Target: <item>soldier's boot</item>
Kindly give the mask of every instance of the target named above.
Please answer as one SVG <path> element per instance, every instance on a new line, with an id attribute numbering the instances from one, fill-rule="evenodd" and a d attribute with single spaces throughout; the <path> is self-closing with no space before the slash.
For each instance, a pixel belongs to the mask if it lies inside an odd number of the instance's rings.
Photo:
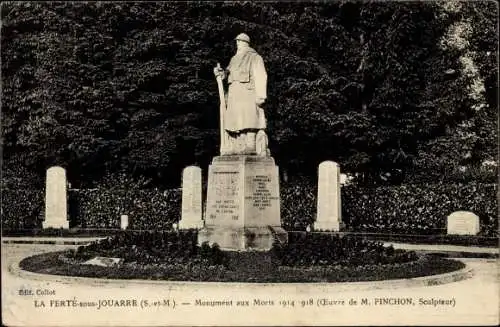
<path id="1" fill-rule="evenodd" d="M 224 150 L 225 155 L 233 155 L 237 153 L 236 148 L 235 150 L 236 146 L 237 137 L 230 135 L 228 135 L 228 136 L 225 143 L 225 152 Z"/>
<path id="2" fill-rule="evenodd" d="M 231 154 L 244 154 L 246 148 L 245 146 L 245 142 L 244 135 L 240 134 L 237 134 L 232 140 Z"/>
<path id="3" fill-rule="evenodd" d="M 268 146 L 268 140 L 267 135 L 264 130 L 259 130 L 256 135 L 256 152 L 258 156 L 268 157 L 270 156 L 270 152 Z"/>
<path id="4" fill-rule="evenodd" d="M 246 145 L 245 154 L 251 155 L 255 155 L 257 153 L 256 148 L 256 133 L 254 132 L 250 132 L 246 133 Z"/>

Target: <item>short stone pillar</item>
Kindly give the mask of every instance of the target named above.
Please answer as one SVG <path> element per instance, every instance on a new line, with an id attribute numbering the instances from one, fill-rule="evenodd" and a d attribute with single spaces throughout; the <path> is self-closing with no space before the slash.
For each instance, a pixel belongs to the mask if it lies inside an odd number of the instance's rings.
<path id="1" fill-rule="evenodd" d="M 45 208 L 45 219 L 42 224 L 43 228 L 69 228 L 69 224 L 67 212 L 67 187 L 66 172 L 64 168 L 57 166 L 48 169 L 46 175 L 46 185 Z"/>
<path id="2" fill-rule="evenodd" d="M 120 227 L 122 230 L 126 230 L 128 227 L 129 223 L 129 219 L 128 215 L 121 215 L 120 218 Z"/>
<path id="3" fill-rule="evenodd" d="M 314 230 L 321 231 L 339 231 L 344 228 L 341 217 L 341 199 L 340 176 L 340 167 L 336 162 L 330 161 L 324 161 L 319 165 L 318 172 L 317 216 L 314 225 Z"/>
<path id="4" fill-rule="evenodd" d="M 201 168 L 194 166 L 188 166 L 183 170 L 182 183 L 182 198 L 181 219 L 178 225 L 178 229 L 198 229 L 203 228 L 204 224 L 202 217 L 202 185 Z"/>
<path id="5" fill-rule="evenodd" d="M 460 235 L 477 235 L 480 230 L 480 226 L 479 217 L 473 213 L 468 211 L 457 211 L 450 214 L 447 218 L 447 234 Z"/>

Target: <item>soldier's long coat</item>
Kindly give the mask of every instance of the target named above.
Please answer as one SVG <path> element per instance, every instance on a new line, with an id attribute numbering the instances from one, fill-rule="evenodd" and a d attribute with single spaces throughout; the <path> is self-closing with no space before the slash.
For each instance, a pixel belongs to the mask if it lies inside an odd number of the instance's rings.
<path id="1" fill-rule="evenodd" d="M 253 48 L 249 48 L 242 52 L 233 56 L 227 68 L 229 88 L 227 98 L 227 107 L 225 112 L 224 121 L 225 129 L 229 131 L 236 132 L 246 129 L 265 129 L 266 123 L 263 109 L 257 106 L 256 101 L 259 98 L 265 100 L 267 96 L 266 92 L 267 80 L 267 75 L 262 57 Z"/>

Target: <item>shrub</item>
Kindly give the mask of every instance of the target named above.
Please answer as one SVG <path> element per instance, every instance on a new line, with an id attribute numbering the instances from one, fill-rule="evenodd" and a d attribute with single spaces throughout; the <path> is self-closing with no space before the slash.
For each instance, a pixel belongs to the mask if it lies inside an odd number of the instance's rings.
<path id="1" fill-rule="evenodd" d="M 197 232 L 192 230 L 178 232 L 166 231 L 122 231 L 113 236 L 97 241 L 95 241 L 86 246 L 81 246 L 72 254 L 74 259 L 86 260 L 93 256 L 103 256 L 123 258 L 126 263 L 134 262 L 139 264 L 166 263 L 187 264 L 193 261 L 198 261 L 210 265 L 223 265 L 227 263 L 227 259 L 224 253 L 217 244 L 210 246 L 206 243 L 202 244 L 200 248 L 197 243 Z"/>
<path id="2" fill-rule="evenodd" d="M 115 189 L 111 191 L 99 189 L 91 189 L 89 190 L 74 190 L 70 192 L 70 198 L 75 198 L 73 202 L 75 210 L 70 210 L 71 214 L 71 218 L 75 225 L 84 228 L 120 228 L 120 216 L 126 213 L 129 217 L 129 229 L 138 229 L 166 230 L 171 229 L 172 224 L 178 221 L 180 216 L 180 200 L 181 194 L 178 189 L 162 191 L 155 189 L 131 190 Z"/>
<path id="3" fill-rule="evenodd" d="M 497 186 L 493 184 L 468 183 L 464 184 L 417 184 L 394 186 L 362 187 L 351 185 L 342 188 L 342 214 L 348 230 L 354 232 L 388 233 L 430 235 L 445 234 L 446 218 L 450 213 L 459 210 L 472 211 L 480 217 L 481 229 L 480 236 L 496 237 L 498 235 L 497 204 L 496 198 Z M 171 230 L 172 224 L 180 220 L 181 208 L 181 191 L 177 189 L 161 191 L 157 189 L 120 188 L 98 189 L 70 190 L 68 196 L 70 227 L 89 229 L 120 229 L 120 215 L 125 214 L 129 215 L 129 229 L 144 230 Z M 317 189 L 315 183 L 306 179 L 290 183 L 282 183 L 280 189 L 282 225 L 286 230 L 305 230 L 308 225 L 313 225 L 316 214 Z M 32 230 L 42 227 L 44 200 L 43 190 L 2 190 L 2 230 Z"/>
<path id="4" fill-rule="evenodd" d="M 443 183 L 427 184 L 414 184 L 394 186 L 362 187 L 353 185 L 342 188 L 342 218 L 349 231 L 358 232 L 416 234 L 430 235 L 435 234 L 442 234 L 446 232 L 446 217 L 454 211 L 463 210 L 472 211 L 480 217 L 481 231 L 480 236 L 498 236 L 497 204 L 496 197 L 498 187 L 494 184 L 481 184 L 472 182 L 465 184 L 447 184 Z M 308 225 L 313 225 L 316 214 L 317 187 L 308 180 L 293 183 L 283 184 L 281 190 L 281 209 L 283 225 L 286 230 L 305 230 Z"/>
<path id="5" fill-rule="evenodd" d="M 79 246 L 76 251 L 71 252 L 70 259 L 87 260 L 94 256 L 102 256 L 123 258 L 125 263 L 150 264 L 154 263 L 161 264 L 189 264 L 195 262 L 200 262 L 209 265 L 218 265 L 229 266 L 229 255 L 220 249 L 217 244 L 209 245 L 206 241 L 198 247 L 197 242 L 197 232 L 193 230 L 178 232 L 156 231 L 122 231 L 111 237 L 93 242 L 86 246 Z M 271 260 L 281 266 L 353 266 L 399 264 L 413 261 L 419 259 L 415 253 L 401 250 L 395 250 L 392 246 L 384 247 L 382 243 L 349 236 L 340 237 L 336 234 L 300 233 L 289 233 L 289 242 L 285 244 L 275 243 L 270 252 Z M 252 259 L 254 255 L 251 253 L 246 254 Z M 251 264 L 258 265 L 258 261 Z"/>
<path id="6" fill-rule="evenodd" d="M 422 185 L 415 184 L 386 187 L 369 188 L 351 187 L 342 188 L 342 201 L 343 219 L 350 230 L 364 232 L 415 234 L 441 234 L 446 232 L 446 217 L 454 211 L 463 210 L 472 211 L 480 217 L 481 231 L 480 235 L 487 236 L 497 236 L 498 223 L 497 216 L 496 185 L 471 183 L 465 184 L 446 184 L 439 183 Z"/>
<path id="7" fill-rule="evenodd" d="M 292 183 L 282 183 L 280 187 L 281 211 L 281 216 L 283 227 L 287 230 L 306 230 L 307 225 L 311 225 L 314 223 L 316 214 L 317 189 L 315 183 L 308 179 L 303 179 Z"/>
<path id="8" fill-rule="evenodd" d="M 314 233 L 289 233 L 289 240 L 286 245 L 282 245 L 275 243 L 272 250 L 273 257 L 280 261 L 280 265 L 291 266 L 330 266 L 334 265 L 353 266 L 387 264 L 403 263 L 417 260 L 417 255 L 413 252 L 408 252 L 400 250 L 395 250 L 392 246 L 384 247 L 382 242 L 378 242 L 370 241 L 356 237 L 346 236 L 341 237 L 337 235 Z"/>
<path id="9" fill-rule="evenodd" d="M 41 228 L 44 214 L 44 190 L 36 189 L 2 189 L 1 209 L 2 223 L 2 229 L 14 229 L 19 230 Z"/>

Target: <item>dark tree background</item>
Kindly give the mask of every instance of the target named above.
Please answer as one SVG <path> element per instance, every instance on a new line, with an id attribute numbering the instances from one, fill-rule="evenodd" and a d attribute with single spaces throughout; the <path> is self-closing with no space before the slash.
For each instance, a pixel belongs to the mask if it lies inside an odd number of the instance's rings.
<path id="1" fill-rule="evenodd" d="M 254 48 L 264 57 L 269 79 L 267 111 L 271 151 L 282 171 L 289 176 L 315 176 L 318 163 L 328 159 L 340 162 L 344 171 L 362 174 L 367 182 L 376 180 L 381 174 L 399 172 L 399 177 L 391 182 L 411 182 L 415 172 L 435 178 L 437 173 L 462 166 L 478 166 L 485 160 L 495 160 L 497 153 L 497 3 L 488 1 L 464 2 L 453 10 L 438 2 L 274 2 L 80 3 L 2 3 L 1 16 L 3 184 L 42 186 L 46 168 L 55 164 L 67 168 L 69 179 L 75 187 L 89 187 L 124 173 L 142 182 L 142 186 L 178 187 L 183 167 L 195 163 L 205 168 L 218 152 L 218 93 L 212 70 L 218 61 L 225 66 L 235 51 L 234 38 L 240 31 L 249 34 Z M 453 46 L 455 26 L 465 26 L 465 47 Z M 478 80 L 485 90 L 477 96 L 468 91 Z M 476 74 L 467 73 L 463 61 L 471 57 Z"/>

